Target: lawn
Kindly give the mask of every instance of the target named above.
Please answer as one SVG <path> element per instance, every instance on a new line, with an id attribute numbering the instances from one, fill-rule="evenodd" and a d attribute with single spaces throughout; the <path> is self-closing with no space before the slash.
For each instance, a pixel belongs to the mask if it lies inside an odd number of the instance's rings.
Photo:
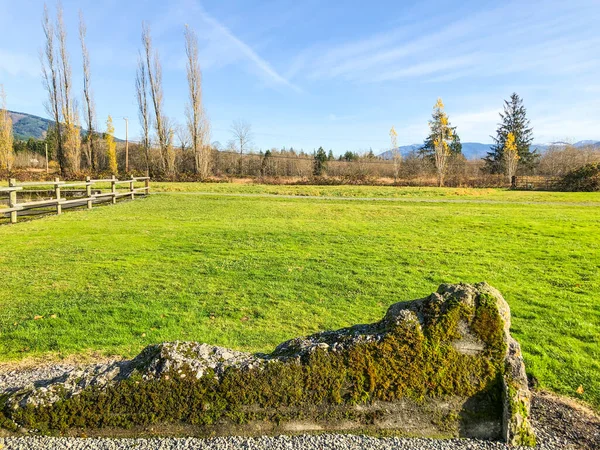
<path id="1" fill-rule="evenodd" d="M 502 290 L 513 311 L 513 333 L 522 345 L 528 369 L 545 388 L 585 400 L 600 409 L 600 207 L 551 203 L 556 202 L 600 202 L 599 194 L 534 193 L 535 199 L 495 189 L 479 196 L 497 203 L 347 201 L 343 196 L 392 197 L 407 191 L 406 197 L 453 199 L 455 190 L 342 187 L 251 186 L 182 184 L 158 184 L 157 189 L 186 191 L 218 189 L 266 194 L 275 188 L 341 198 L 333 200 L 278 197 L 246 197 L 168 193 L 87 211 L 69 212 L 0 228 L 0 265 L 4 271 L 0 288 L 0 360 L 11 361 L 32 357 L 51 358 L 96 351 L 110 355 L 134 356 L 146 344 L 168 340 L 197 340 L 249 351 L 270 351 L 278 342 L 295 336 L 379 319 L 391 303 L 426 296 L 441 283 L 486 281 Z M 519 203 L 528 201 L 550 202 L 538 204 Z"/>
<path id="2" fill-rule="evenodd" d="M 152 182 L 152 188 L 153 192 L 193 192 L 239 194 L 265 194 L 287 196 L 300 196 L 362 198 L 420 199 L 513 202 L 561 202 L 596 203 L 600 206 L 600 194 L 584 192 L 562 192 L 524 191 L 495 188 L 448 188 L 377 186 L 333 185 L 318 186 L 312 185 L 270 185 L 231 183 Z"/>

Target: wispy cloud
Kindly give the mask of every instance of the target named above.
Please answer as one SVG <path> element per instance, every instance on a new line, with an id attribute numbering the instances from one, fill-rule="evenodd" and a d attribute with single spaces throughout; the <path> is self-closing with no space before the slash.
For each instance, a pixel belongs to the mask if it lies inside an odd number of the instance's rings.
<path id="1" fill-rule="evenodd" d="M 467 77 L 506 75 L 516 73 L 581 73 L 600 67 L 600 60 L 589 57 L 600 42 L 594 31 L 594 21 L 591 14 L 586 17 L 586 11 L 595 11 L 590 1 L 574 0 L 570 2 L 553 1 L 548 3 L 533 1 L 526 3 L 511 1 L 493 8 L 474 9 L 469 15 L 441 20 L 445 15 L 431 18 L 429 23 L 421 23 L 416 32 L 413 24 L 403 29 L 388 30 L 362 39 L 331 46 L 318 45 L 301 52 L 292 64 L 291 76 L 298 77 L 302 74 L 311 80 L 325 80 L 342 79 L 362 83 L 377 83 L 412 77 L 433 82 L 445 82 Z"/>
<path id="2" fill-rule="evenodd" d="M 450 58 L 415 64 L 395 70 L 388 71 L 374 76 L 371 80 L 374 82 L 394 80 L 403 78 L 429 75 L 447 71 L 452 69 L 461 68 L 473 65 L 477 60 L 478 53 L 470 54 L 454 58 Z"/>
<path id="3" fill-rule="evenodd" d="M 224 39 L 235 48 L 263 74 L 268 80 L 277 85 L 285 86 L 299 92 L 299 88 L 281 75 L 264 59 L 257 54 L 250 46 L 239 38 L 227 27 L 205 11 L 203 7 L 198 4 L 198 11 L 203 21 L 211 27 L 218 35 L 217 39 Z"/>
<path id="4" fill-rule="evenodd" d="M 40 77 L 40 65 L 39 60 L 25 53 L 17 53 L 4 49 L 0 48 L 0 73 L 4 72 L 5 73 L 12 76 L 18 76 L 22 75 L 30 77 Z"/>
<path id="5" fill-rule="evenodd" d="M 171 5 L 169 11 L 152 24 L 153 30 L 158 34 L 167 33 L 175 27 L 181 27 L 188 22 L 197 32 L 200 43 L 200 57 L 203 68 L 218 68 L 235 65 L 246 62 L 250 70 L 255 73 L 270 86 L 287 88 L 297 92 L 302 92 L 299 87 L 281 74 L 265 59 L 259 55 L 257 51 L 235 34 L 233 30 L 208 12 L 198 0 L 182 0 Z M 185 57 L 177 56 L 172 64 L 179 69 L 185 69 Z"/>

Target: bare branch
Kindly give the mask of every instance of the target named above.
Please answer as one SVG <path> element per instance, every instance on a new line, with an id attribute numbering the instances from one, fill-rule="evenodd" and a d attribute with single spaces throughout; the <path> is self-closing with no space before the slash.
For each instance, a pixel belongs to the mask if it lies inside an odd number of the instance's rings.
<path id="1" fill-rule="evenodd" d="M 189 94 L 189 102 L 186 108 L 187 123 L 194 155 L 194 166 L 195 172 L 203 178 L 207 177 L 208 173 L 210 153 L 210 125 L 203 108 L 202 103 L 202 77 L 199 63 L 197 38 L 194 32 L 186 25 L 184 33 L 185 41 L 185 47 L 187 59 L 187 75 Z"/>
<path id="2" fill-rule="evenodd" d="M 92 169 L 96 169 L 96 158 L 95 137 L 96 132 L 95 119 L 95 106 L 92 94 L 90 83 L 91 76 L 90 71 L 90 63 L 89 54 L 85 40 L 87 30 L 81 9 L 79 15 L 79 35 L 81 44 L 83 64 L 83 76 L 84 115 L 86 122 L 88 135 L 87 137 L 86 156 L 88 164 Z"/>
<path id="3" fill-rule="evenodd" d="M 168 173 L 172 175 L 174 171 L 174 159 L 170 155 L 172 152 L 170 145 L 171 140 L 170 131 L 166 123 L 167 119 L 163 112 L 162 70 L 159 58 L 158 52 L 152 48 L 152 41 L 148 24 L 142 23 L 142 41 L 150 92 L 155 114 L 154 123 L 161 153 L 161 160 L 164 168 Z"/>
<path id="4" fill-rule="evenodd" d="M 58 68 L 62 105 L 62 116 L 64 124 L 64 130 L 63 143 L 66 165 L 61 169 L 64 171 L 78 171 L 80 162 L 80 147 L 81 139 L 75 101 L 72 101 L 71 92 L 72 85 L 71 80 L 71 68 L 69 56 L 67 49 L 67 35 L 64 23 L 62 3 L 60 1 L 57 5 L 57 24 L 55 32 L 58 44 L 59 55 Z"/>
<path id="5" fill-rule="evenodd" d="M 40 58 L 42 69 L 42 77 L 44 86 L 48 94 L 48 101 L 46 105 L 49 114 L 53 117 L 54 121 L 57 153 L 57 159 L 62 171 L 66 170 L 66 163 L 63 146 L 63 142 L 61 129 L 62 113 L 59 83 L 59 73 L 55 56 L 55 50 L 54 37 L 55 33 L 53 25 L 50 19 L 47 7 L 45 3 L 42 22 L 42 26 L 45 37 L 45 44 L 43 49 L 40 53 Z"/>
<path id="6" fill-rule="evenodd" d="M 149 161 L 150 139 L 149 137 L 151 122 L 149 115 L 147 92 L 148 92 L 148 82 L 146 70 L 146 66 L 141 54 L 139 54 L 138 59 L 138 67 L 137 67 L 135 84 L 136 88 L 136 97 L 138 105 L 138 114 L 142 131 L 142 145 L 144 152 L 146 167 L 146 171 L 149 172 Z"/>

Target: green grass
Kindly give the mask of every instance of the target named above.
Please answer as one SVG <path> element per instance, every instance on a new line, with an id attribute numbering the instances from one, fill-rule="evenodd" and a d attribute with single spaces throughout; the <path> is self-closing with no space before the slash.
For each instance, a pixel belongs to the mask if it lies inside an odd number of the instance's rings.
<path id="1" fill-rule="evenodd" d="M 542 386 L 586 401 L 600 409 L 600 207 L 549 204 L 384 202 L 166 194 L 86 211 L 72 212 L 0 228 L 0 266 L 3 270 L 0 297 L 0 359 L 5 361 L 97 351 L 131 357 L 147 344 L 169 340 L 196 340 L 251 351 L 269 351 L 278 343 L 295 336 L 379 319 L 391 303 L 426 296 L 442 283 L 487 281 L 502 291 L 513 310 L 513 334 L 521 342 L 529 372 L 538 378 Z M 599 202 L 598 194 L 567 194 L 560 200 L 552 193 L 535 193 L 542 200 Z M 330 192 L 361 192 L 367 197 L 380 190 L 401 193 L 395 188 L 305 187 Z M 451 190 L 422 189 L 430 196 L 452 197 Z M 213 188 L 239 190 L 237 185 L 201 185 L 202 190 Z M 502 200 L 514 193 L 492 190 L 489 195 Z M 268 191 L 272 187 L 250 186 L 246 189 Z M 575 394 L 581 384 L 584 395 Z"/>
<path id="2" fill-rule="evenodd" d="M 151 182 L 151 188 L 153 192 L 195 192 L 228 193 L 261 194 L 305 196 L 389 198 L 413 199 L 467 200 L 513 202 L 565 202 L 600 203 L 600 193 L 574 192 L 519 191 L 496 188 L 446 188 L 442 189 L 429 187 L 360 186 L 347 185 L 331 186 L 299 185 L 272 185 L 229 183 L 203 183 L 185 182 L 181 183 L 159 182 Z"/>

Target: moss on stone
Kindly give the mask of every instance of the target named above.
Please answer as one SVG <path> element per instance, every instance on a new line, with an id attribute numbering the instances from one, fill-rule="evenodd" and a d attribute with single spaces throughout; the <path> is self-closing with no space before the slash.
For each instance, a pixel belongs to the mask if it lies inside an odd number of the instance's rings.
<path id="1" fill-rule="evenodd" d="M 519 420 L 515 420 L 516 426 L 514 443 L 517 445 L 533 447 L 536 445 L 536 437 L 528 423 L 527 418 L 528 420 L 529 412 L 526 403 L 519 399 L 518 388 L 511 383 L 507 383 L 508 396 L 511 418 L 515 418 L 519 415 Z"/>
<path id="2" fill-rule="evenodd" d="M 20 426 L 45 432 L 62 432 L 75 428 L 125 428 L 169 423 L 208 426 L 225 420 L 234 423 L 246 423 L 253 420 L 269 420 L 277 423 L 293 419 L 358 420 L 367 425 L 378 419 L 373 412 L 352 409 L 352 405 L 371 404 L 376 401 L 392 402 L 405 398 L 420 402 L 428 398 L 471 397 L 484 393 L 499 395 L 504 367 L 502 363 L 506 347 L 502 332 L 503 323 L 493 300 L 481 294 L 474 308 L 452 298 L 442 301 L 434 295 L 425 300 L 426 320 L 423 327 L 416 320 L 390 325 L 380 340 L 356 344 L 337 352 L 319 349 L 303 356 L 301 360 L 272 360 L 260 367 L 249 369 L 230 368 L 218 377 L 210 370 L 198 380 L 191 371 L 171 373 L 158 380 L 141 381 L 139 377 L 121 381 L 103 388 L 87 388 L 78 395 L 44 406 L 28 406 L 11 410 L 5 407 L 2 414 Z M 486 346 L 485 356 L 464 354 L 454 348 L 451 343 L 460 337 L 459 321 L 466 321 Z M 451 429 L 458 419 L 453 413 L 444 417 L 445 429 Z"/>

